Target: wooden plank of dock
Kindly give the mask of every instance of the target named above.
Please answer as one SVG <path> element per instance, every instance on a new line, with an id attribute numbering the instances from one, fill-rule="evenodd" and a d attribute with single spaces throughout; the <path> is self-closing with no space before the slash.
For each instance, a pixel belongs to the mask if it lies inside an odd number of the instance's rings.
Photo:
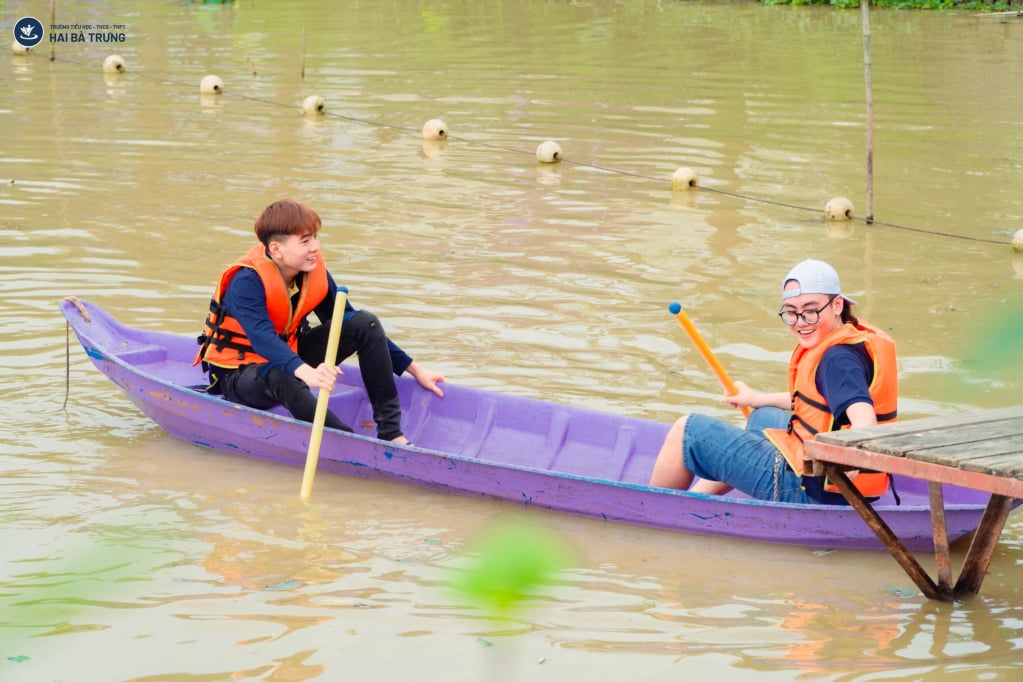
<path id="1" fill-rule="evenodd" d="M 829 476 L 849 503 L 861 516 L 923 593 L 930 598 L 946 600 L 978 593 L 1009 513 L 1023 497 L 1023 405 L 1001 409 L 930 418 L 821 434 L 806 444 L 806 454 L 813 474 Z M 873 469 L 925 480 L 929 485 L 937 576 L 937 582 L 931 578 L 849 480 L 846 472 L 856 468 Z M 958 579 L 953 586 L 944 510 L 942 483 L 989 492 L 991 496 L 980 524 L 975 533 Z"/>

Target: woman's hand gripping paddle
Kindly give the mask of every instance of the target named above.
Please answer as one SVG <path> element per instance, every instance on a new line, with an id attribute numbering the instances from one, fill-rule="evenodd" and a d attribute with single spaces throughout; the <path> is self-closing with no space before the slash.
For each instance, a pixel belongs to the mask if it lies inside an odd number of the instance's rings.
<path id="1" fill-rule="evenodd" d="M 309 499 L 311 495 L 330 395 L 330 392 L 321 388 L 318 394 L 317 403 L 310 438 L 300 495 L 304 499 Z M 336 294 L 324 362 L 336 362 L 337 354 L 340 338 L 344 312 L 347 300 L 347 289 L 339 286 Z"/>
<path id="2" fill-rule="evenodd" d="M 724 387 L 728 395 L 736 395 L 738 390 L 719 361 L 691 321 L 686 313 L 678 302 L 672 302 L 669 307 L 669 311 L 674 315 L 680 324 L 687 333 L 703 357 Z M 749 417 L 750 409 L 747 405 L 739 406 L 744 416 Z"/>

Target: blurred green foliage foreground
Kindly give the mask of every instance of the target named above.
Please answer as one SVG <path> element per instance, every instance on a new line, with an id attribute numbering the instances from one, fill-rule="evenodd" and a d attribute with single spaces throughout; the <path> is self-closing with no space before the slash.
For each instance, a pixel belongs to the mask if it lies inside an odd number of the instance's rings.
<path id="1" fill-rule="evenodd" d="M 537 520 L 507 518 L 490 526 L 468 545 L 466 555 L 469 559 L 469 566 L 453 581 L 452 586 L 474 604 L 485 610 L 488 616 L 496 618 L 506 617 L 525 607 L 527 602 L 536 598 L 539 589 L 552 583 L 559 572 L 569 567 L 573 560 L 573 553 L 564 539 Z"/>

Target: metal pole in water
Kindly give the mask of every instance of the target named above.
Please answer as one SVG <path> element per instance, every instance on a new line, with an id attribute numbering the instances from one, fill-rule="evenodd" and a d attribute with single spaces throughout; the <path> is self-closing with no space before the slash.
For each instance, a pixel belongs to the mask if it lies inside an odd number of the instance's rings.
<path id="1" fill-rule="evenodd" d="M 56 0 L 51 0 L 50 7 L 50 21 L 51 39 L 52 37 L 52 28 L 55 24 L 56 8 Z M 50 61 L 55 61 L 55 47 L 56 43 L 51 40 L 51 44 Z"/>
<path id="2" fill-rule="evenodd" d="M 865 219 L 868 224 L 873 223 L 873 103 L 871 61 L 871 41 L 869 19 L 869 0 L 861 0 L 862 27 L 864 42 L 864 64 L 866 115 L 866 214 Z"/>

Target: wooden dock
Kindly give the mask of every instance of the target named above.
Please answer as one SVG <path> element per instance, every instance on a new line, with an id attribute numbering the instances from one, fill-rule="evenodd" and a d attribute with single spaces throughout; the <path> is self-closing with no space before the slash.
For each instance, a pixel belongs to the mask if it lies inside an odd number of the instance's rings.
<path id="1" fill-rule="evenodd" d="M 986 574 L 1009 512 L 1023 500 L 1023 406 L 930 418 L 821 434 L 805 445 L 814 475 L 826 474 L 873 530 L 914 582 L 928 598 L 948 601 L 977 593 Z M 935 551 L 936 579 L 932 579 L 853 485 L 845 472 L 857 468 L 880 470 L 928 481 Z M 974 534 L 958 579 L 953 583 L 946 526 L 942 483 L 989 492 L 991 496 L 980 524 Z"/>

